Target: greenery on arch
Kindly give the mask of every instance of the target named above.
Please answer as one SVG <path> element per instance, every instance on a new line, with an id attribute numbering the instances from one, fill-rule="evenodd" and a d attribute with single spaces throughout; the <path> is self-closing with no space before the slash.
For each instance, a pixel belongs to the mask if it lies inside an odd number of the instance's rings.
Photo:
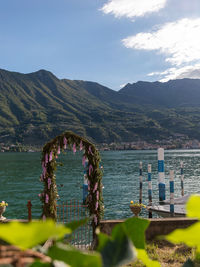
<path id="1" fill-rule="evenodd" d="M 56 177 L 55 172 L 58 164 L 56 160 L 61 152 L 67 149 L 72 149 L 75 154 L 77 150 L 83 151 L 82 165 L 84 165 L 86 160 L 88 160 L 88 167 L 87 171 L 88 183 L 88 195 L 87 199 L 90 215 L 93 215 L 93 219 L 92 223 L 94 227 L 98 226 L 100 219 L 103 214 L 103 208 L 102 185 L 102 172 L 100 166 L 100 161 L 101 161 L 99 152 L 93 144 L 84 138 L 77 135 L 72 132 L 66 132 L 56 137 L 44 146 L 42 152 L 42 157 L 41 161 L 43 170 L 40 179 L 44 184 L 44 188 L 40 196 L 41 201 L 43 205 L 43 218 L 51 218 L 55 220 L 57 219 L 56 207 L 58 195 L 56 181 Z"/>

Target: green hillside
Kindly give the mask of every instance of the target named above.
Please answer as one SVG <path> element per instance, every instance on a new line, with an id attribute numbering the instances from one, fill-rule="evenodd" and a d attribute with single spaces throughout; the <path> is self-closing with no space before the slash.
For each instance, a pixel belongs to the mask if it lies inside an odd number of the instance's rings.
<path id="1" fill-rule="evenodd" d="M 84 136 L 97 143 L 124 142 L 128 142 L 138 140 L 146 140 L 163 139 L 177 133 L 181 133 L 186 135 L 190 138 L 195 138 L 200 139 L 200 80 L 191 80 L 187 79 L 181 80 L 171 81 L 167 83 L 151 83 L 139 82 L 132 85 L 128 84 L 121 90 L 117 92 L 94 82 L 80 81 L 64 79 L 60 80 L 49 71 L 43 70 L 28 74 L 23 74 L 4 70 L 0 70 L 0 143 L 14 143 L 18 142 L 26 144 L 41 145 L 50 139 L 64 131 L 71 130 L 80 135 Z"/>

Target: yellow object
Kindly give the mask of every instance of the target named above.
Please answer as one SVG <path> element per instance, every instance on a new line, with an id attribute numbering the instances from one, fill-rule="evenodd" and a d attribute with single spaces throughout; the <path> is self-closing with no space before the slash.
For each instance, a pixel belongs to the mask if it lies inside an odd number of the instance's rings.
<path id="1" fill-rule="evenodd" d="M 0 202 L 0 207 L 3 207 L 8 206 L 8 202 L 7 204 L 5 201 L 1 201 L 3 202 Z"/>
<path id="2" fill-rule="evenodd" d="M 140 207 L 143 208 L 141 207 L 146 208 L 146 206 L 144 204 L 135 202 L 135 203 L 132 201 L 130 201 L 130 206 L 134 207 L 132 206 L 136 207 Z"/>

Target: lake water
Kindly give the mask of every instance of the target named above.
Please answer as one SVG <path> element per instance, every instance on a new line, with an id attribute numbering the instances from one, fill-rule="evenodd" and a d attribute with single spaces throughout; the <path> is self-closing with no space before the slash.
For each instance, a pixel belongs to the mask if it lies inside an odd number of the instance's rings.
<path id="1" fill-rule="evenodd" d="M 102 164 L 104 169 L 103 182 L 104 187 L 103 192 L 105 211 L 104 219 L 116 219 L 127 218 L 132 216 L 129 206 L 131 199 L 138 202 L 139 196 L 139 162 L 143 161 L 143 180 L 147 180 L 147 164 L 152 164 L 153 203 L 158 201 L 158 194 L 157 151 L 101 151 Z M 41 204 L 38 195 L 43 190 L 43 185 L 39 180 L 41 172 L 40 157 L 41 153 L 0 153 L 0 201 L 5 200 L 9 205 L 4 215 L 8 218 L 15 218 L 22 219 L 27 218 L 27 209 L 26 205 L 28 200 L 31 200 L 33 217 L 38 219 L 41 214 Z M 165 169 L 166 197 L 169 198 L 169 171 L 173 169 L 175 172 L 175 197 L 181 196 L 180 173 L 180 161 L 184 161 L 184 172 L 185 176 L 184 183 L 185 194 L 192 193 L 200 193 L 200 150 L 169 150 L 165 152 Z M 59 159 L 64 164 L 56 171 L 57 182 L 60 198 L 59 202 L 74 199 L 82 200 L 83 168 L 81 162 L 82 154 L 77 152 L 74 156 L 72 152 L 67 152 L 66 155 L 61 155 Z M 148 201 L 147 189 L 148 185 L 146 181 L 143 184 L 143 203 L 147 205 Z M 147 217 L 147 214 L 143 210 L 142 216 Z M 60 183 L 65 186 L 59 187 Z"/>

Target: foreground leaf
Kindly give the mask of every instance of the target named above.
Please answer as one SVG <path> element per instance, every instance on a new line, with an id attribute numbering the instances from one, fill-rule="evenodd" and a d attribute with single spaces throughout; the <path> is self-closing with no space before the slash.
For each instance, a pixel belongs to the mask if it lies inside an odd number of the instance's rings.
<path id="1" fill-rule="evenodd" d="M 146 266 L 153 267 L 155 266 L 156 267 L 160 266 L 160 262 L 151 260 L 145 250 L 146 245 L 145 240 L 145 232 L 150 223 L 149 220 L 134 217 L 127 220 L 123 223 L 126 230 L 126 233 L 133 243 L 136 249 L 137 253 L 137 258 L 143 262 Z"/>
<path id="2" fill-rule="evenodd" d="M 180 243 L 184 243 L 188 246 L 191 247 L 195 247 L 197 248 L 197 252 L 200 252 L 200 222 L 198 222 L 185 229 L 178 229 L 167 235 L 166 238 L 169 241 L 176 244 Z"/>
<path id="3" fill-rule="evenodd" d="M 145 264 L 145 266 L 150 267 L 159 267 L 161 266 L 159 262 L 154 260 L 151 260 L 148 255 L 146 251 L 144 250 L 146 249 L 136 249 L 137 251 L 137 258 Z"/>
<path id="4" fill-rule="evenodd" d="M 194 217 L 200 219 L 200 208 L 199 210 L 200 204 L 200 195 L 192 195 L 189 199 L 186 205 L 187 216 L 190 217 Z"/>
<path id="5" fill-rule="evenodd" d="M 76 230 L 78 228 L 84 225 L 88 222 L 89 218 L 84 218 L 84 219 L 77 221 L 73 221 L 67 224 L 65 224 L 66 227 L 71 229 L 72 232 Z"/>
<path id="6" fill-rule="evenodd" d="M 136 258 L 136 254 L 135 250 L 131 241 L 128 237 L 126 233 L 122 224 L 120 224 L 116 226 L 112 232 L 112 236 L 110 237 L 104 234 L 99 233 L 98 237 L 99 243 L 98 250 L 101 254 L 103 261 L 103 266 L 106 267 L 119 266 L 127 264 L 132 261 Z"/>
<path id="7" fill-rule="evenodd" d="M 145 249 L 145 232 L 150 222 L 148 220 L 135 217 L 128 219 L 123 223 L 127 234 L 132 241 L 134 245 L 137 249 Z"/>
<path id="8" fill-rule="evenodd" d="M 22 223 L 15 221 L 8 223 L 4 224 L 0 224 L 0 238 L 11 244 L 15 245 L 21 249 L 26 249 L 31 248 L 45 241 L 50 238 L 58 239 L 62 237 L 67 234 L 71 233 L 71 230 L 69 228 L 62 226 L 64 225 L 59 225 L 55 224 L 55 222 L 51 220 L 48 220 L 44 222 L 43 221 L 39 221 L 28 223 Z"/>
<path id="9" fill-rule="evenodd" d="M 29 267 L 52 267 L 52 263 L 46 263 L 36 260 L 36 261 L 29 265 Z"/>
<path id="10" fill-rule="evenodd" d="M 122 223 L 114 227 L 110 238 L 104 234 L 99 234 L 99 244 L 98 249 L 101 253 L 103 258 L 104 266 L 119 266 L 123 263 L 124 264 L 129 262 L 135 259 L 137 253 L 137 258 L 143 262 L 146 266 L 153 267 L 160 267 L 159 262 L 151 260 L 145 250 L 145 232 L 149 224 L 149 221 L 145 219 L 141 219 L 136 217 L 129 219 Z M 132 247 L 130 244 L 130 239 L 132 242 Z M 122 250 L 126 248 L 126 251 Z"/>
<path id="11" fill-rule="evenodd" d="M 195 266 L 194 262 L 190 259 L 189 259 L 181 266 L 184 267 L 195 267 Z"/>
<path id="12" fill-rule="evenodd" d="M 98 267 L 102 267 L 102 262 L 100 254 L 95 252 L 91 253 L 82 252 L 70 246 L 64 245 L 60 243 L 50 248 L 48 252 L 48 256 L 50 256 L 53 260 L 57 260 L 62 261 L 68 264 L 72 267 Z"/>

